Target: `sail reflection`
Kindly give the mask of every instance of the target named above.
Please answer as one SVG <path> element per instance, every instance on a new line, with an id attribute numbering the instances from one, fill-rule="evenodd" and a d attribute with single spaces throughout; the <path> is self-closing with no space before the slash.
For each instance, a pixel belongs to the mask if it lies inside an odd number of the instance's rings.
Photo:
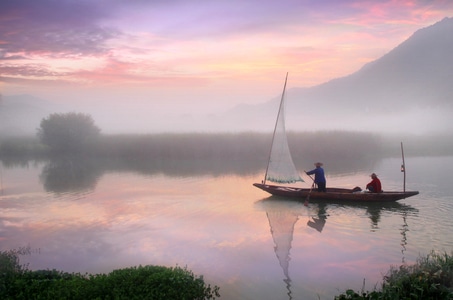
<path id="1" fill-rule="evenodd" d="M 266 212 L 269 223 L 270 229 L 274 243 L 274 250 L 285 277 L 283 281 L 285 282 L 289 299 L 292 299 L 291 282 L 289 271 L 290 253 L 293 237 L 294 227 L 305 209 L 301 202 L 293 201 L 274 201 L 267 199 L 257 202 Z"/>
<path id="2" fill-rule="evenodd" d="M 307 226 L 321 233 L 325 227 L 329 215 L 328 210 L 334 211 L 340 210 L 344 207 L 352 207 L 364 210 L 368 216 L 371 222 L 371 231 L 377 230 L 381 217 L 382 212 L 386 211 L 395 212 L 403 217 L 403 224 L 400 233 L 402 236 L 401 242 L 403 258 L 404 263 L 404 257 L 405 245 L 407 244 L 406 233 L 408 226 L 406 220 L 408 213 L 417 214 L 419 210 L 410 206 L 396 202 L 379 204 L 375 203 L 364 204 L 356 203 L 333 204 L 324 202 L 314 203 L 310 203 L 308 207 L 303 205 L 303 201 L 286 200 L 279 197 L 272 196 L 255 203 L 258 208 L 265 211 L 269 222 L 270 230 L 274 244 L 274 252 L 283 271 L 287 292 L 289 299 L 293 299 L 292 290 L 292 282 L 289 270 L 289 265 L 291 258 L 291 251 L 295 225 L 302 215 L 310 215 Z"/>

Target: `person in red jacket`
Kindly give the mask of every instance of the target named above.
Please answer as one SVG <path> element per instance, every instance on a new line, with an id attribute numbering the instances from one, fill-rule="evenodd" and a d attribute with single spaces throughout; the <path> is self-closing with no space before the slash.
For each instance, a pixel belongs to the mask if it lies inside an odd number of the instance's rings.
<path id="1" fill-rule="evenodd" d="M 371 192 L 378 193 L 382 192 L 382 188 L 381 183 L 379 179 L 375 173 L 372 173 L 370 176 L 372 179 L 373 180 L 366 185 L 366 189 L 367 189 Z"/>

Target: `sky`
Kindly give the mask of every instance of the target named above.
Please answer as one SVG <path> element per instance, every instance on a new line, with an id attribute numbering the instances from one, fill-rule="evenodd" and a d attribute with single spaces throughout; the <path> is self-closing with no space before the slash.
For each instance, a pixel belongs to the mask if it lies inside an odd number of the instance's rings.
<path id="1" fill-rule="evenodd" d="M 453 2 L 449 0 L 284 0 L 280 1 L 260 0 L 222 0 L 212 1 L 192 0 L 130 0 L 1 0 L 0 5 L 0 91 L 2 95 L 30 94 L 56 103 L 70 103 L 120 111 L 128 109 L 158 113 L 207 113 L 227 110 L 241 103 L 254 104 L 266 102 L 281 93 L 285 75 L 289 72 L 288 87 L 311 87 L 355 72 L 368 62 L 378 59 L 408 38 L 416 31 L 453 15 Z"/>

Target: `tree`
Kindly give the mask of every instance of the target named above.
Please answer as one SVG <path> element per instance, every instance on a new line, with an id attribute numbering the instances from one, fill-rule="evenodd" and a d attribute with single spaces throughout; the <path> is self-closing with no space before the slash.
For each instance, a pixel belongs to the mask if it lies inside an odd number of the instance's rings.
<path id="1" fill-rule="evenodd" d="M 50 115 L 46 118 L 42 119 L 40 126 L 37 130 L 37 135 L 42 143 L 50 147 L 52 151 L 61 152 L 80 152 L 88 149 L 98 138 L 100 134 L 100 129 L 95 124 L 91 116 L 86 114 L 70 112 L 72 113 L 64 113 L 60 114 L 56 113 Z"/>

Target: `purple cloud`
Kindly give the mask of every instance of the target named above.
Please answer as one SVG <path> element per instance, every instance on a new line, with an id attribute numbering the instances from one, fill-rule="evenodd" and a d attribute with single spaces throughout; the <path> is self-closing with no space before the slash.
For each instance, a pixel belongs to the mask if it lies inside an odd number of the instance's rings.
<path id="1" fill-rule="evenodd" d="M 104 46 L 106 41 L 120 34 L 117 30 L 100 26 L 100 21 L 109 16 L 108 10 L 104 9 L 93 1 L 70 1 L 42 0 L 38 1 L 30 0 L 5 0 L 0 2 L 0 51 L 2 59 L 7 59 L 19 55 L 26 55 L 35 52 L 52 56 L 67 55 L 95 55 L 109 50 Z"/>
<path id="2" fill-rule="evenodd" d="M 33 65 L 29 64 L 27 65 L 14 65 L 0 66 L 0 73 L 3 75 L 18 76 L 16 75 L 37 76 L 62 76 L 62 74 L 57 72 L 49 71 L 46 67 L 39 65 Z"/>

